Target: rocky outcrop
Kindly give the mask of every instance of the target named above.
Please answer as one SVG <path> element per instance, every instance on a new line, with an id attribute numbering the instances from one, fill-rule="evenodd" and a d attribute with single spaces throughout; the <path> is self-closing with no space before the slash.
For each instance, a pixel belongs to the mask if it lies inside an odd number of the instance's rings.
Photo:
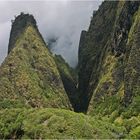
<path id="1" fill-rule="evenodd" d="M 98 11 L 94 12 L 88 31 L 82 31 L 79 46 L 79 62 L 76 70 L 70 68 L 63 58 L 59 55 L 52 56 L 47 47 L 37 28 L 36 22 L 32 15 L 22 13 L 13 22 L 9 45 L 9 53 L 7 57 L 0 68 L 0 139 L 43 139 L 47 138 L 60 139 L 73 139 L 77 138 L 94 139 L 110 139 L 114 138 L 119 139 L 140 139 L 140 69 L 140 23 L 140 1 L 104 1 Z M 74 111 L 87 113 L 87 115 L 70 111 L 74 107 Z M 50 48 L 56 40 L 50 40 Z M 75 72 L 78 68 L 78 82 L 77 79 L 77 72 Z"/>
<path id="2" fill-rule="evenodd" d="M 15 19 L 11 21 L 12 23 L 12 27 L 11 29 L 9 42 L 8 49 L 8 54 L 9 54 L 11 50 L 15 47 L 15 44 L 17 40 L 19 37 L 20 36 L 22 35 L 26 28 L 30 25 L 35 28 L 38 33 L 38 34 L 41 38 L 41 40 L 45 43 L 38 29 L 36 21 L 33 16 L 29 14 L 24 14 L 22 11 L 21 14 L 16 17 L 15 15 Z"/>
<path id="3" fill-rule="evenodd" d="M 120 55 L 125 53 L 126 49 L 126 45 L 129 31 L 132 25 L 133 20 L 133 16 L 136 11 L 137 11 L 139 6 L 139 2 L 137 1 L 133 2 L 135 1 L 128 2 L 128 1 L 124 3 L 121 4 L 123 5 L 118 5 L 121 7 L 117 7 L 121 10 L 119 11 L 118 9 L 115 25 L 115 29 L 113 35 L 112 48 L 112 52 L 113 52 L 115 56 L 120 56 Z"/>

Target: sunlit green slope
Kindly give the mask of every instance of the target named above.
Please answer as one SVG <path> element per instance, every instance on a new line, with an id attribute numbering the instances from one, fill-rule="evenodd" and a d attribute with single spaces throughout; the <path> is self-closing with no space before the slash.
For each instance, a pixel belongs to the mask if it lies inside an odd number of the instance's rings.
<path id="1" fill-rule="evenodd" d="M 35 27 L 31 21 L 30 23 L 30 15 L 21 15 L 14 21 L 17 23 L 13 23 L 11 35 L 11 38 L 16 38 L 12 43 L 10 51 L 7 57 L 3 63 L 0 68 L 0 108 L 26 107 L 45 107 L 64 108 L 71 109 L 70 104 L 62 83 L 61 79 L 54 60 L 51 54 L 47 48 L 36 26 Z M 22 27 L 20 31 L 15 25 L 15 24 Z M 25 26 L 21 25 L 25 23 Z"/>

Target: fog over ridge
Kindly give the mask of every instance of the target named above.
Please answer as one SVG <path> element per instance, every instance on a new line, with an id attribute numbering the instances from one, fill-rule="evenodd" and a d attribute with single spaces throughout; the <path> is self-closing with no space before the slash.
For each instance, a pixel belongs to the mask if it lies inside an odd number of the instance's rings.
<path id="1" fill-rule="evenodd" d="M 33 15 L 37 21 L 38 27 L 46 42 L 51 39 L 56 39 L 56 41 L 53 45 L 52 49 L 51 49 L 53 53 L 60 54 L 61 54 L 70 65 L 74 67 L 77 63 L 78 48 L 79 42 L 80 34 L 82 30 L 87 30 L 89 25 L 91 16 L 92 16 L 93 10 L 97 10 L 98 7 L 101 3 L 101 1 L 75 1 L 65 0 L 63 1 L 0 1 L 0 7 L 2 12 L 0 14 L 0 63 L 2 62 L 7 54 L 7 50 L 9 38 L 11 27 L 11 20 L 15 18 L 13 17 L 20 14 L 20 12 L 28 13 Z"/>

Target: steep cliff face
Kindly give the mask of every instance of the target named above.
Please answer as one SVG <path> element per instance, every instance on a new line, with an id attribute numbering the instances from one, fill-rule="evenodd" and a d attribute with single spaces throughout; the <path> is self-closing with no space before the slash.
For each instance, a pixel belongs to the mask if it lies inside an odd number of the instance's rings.
<path id="1" fill-rule="evenodd" d="M 132 26 L 129 33 L 126 49 L 125 63 L 124 78 L 124 85 L 125 83 L 124 90 L 124 99 L 123 101 L 126 107 L 129 107 L 129 103 L 132 107 L 133 106 L 132 110 L 138 113 L 139 112 L 140 112 L 139 106 L 140 100 L 140 40 L 139 42 L 140 34 L 140 7 L 139 10 L 136 12 L 134 17 Z"/>
<path id="2" fill-rule="evenodd" d="M 20 14 L 15 20 L 12 25 L 12 27 L 10 39 L 8 52 L 9 54 L 3 63 L 0 68 L 0 108 L 24 107 L 47 107 L 64 108 L 71 109 L 70 104 L 62 83 L 58 70 L 52 55 L 47 48 L 37 28 L 35 20 L 32 15 L 24 14 Z"/>
<path id="3" fill-rule="evenodd" d="M 57 67 L 61 76 L 64 86 L 66 92 L 72 105 L 72 106 L 76 112 L 79 111 L 79 99 L 78 94 L 77 83 L 78 85 L 77 80 L 77 74 L 74 69 L 69 66 L 61 56 L 62 55 L 55 55 L 55 57 L 54 58 L 57 65 Z"/>
<path id="4" fill-rule="evenodd" d="M 104 1 L 98 11 L 94 12 L 88 31 L 82 31 L 79 46 L 78 78 L 73 69 L 69 67 L 69 66 L 61 56 L 57 55 L 53 56 L 49 51 L 42 37 L 37 28 L 36 22 L 32 15 L 21 13 L 12 24 L 8 53 L 7 57 L 0 68 L 0 139 L 43 139 L 47 138 L 60 139 L 92 138 L 93 139 L 119 139 L 123 138 L 132 139 L 140 139 L 140 65 L 140 1 Z M 74 107 L 74 111 L 87 113 L 87 115 L 70 111 Z"/>
<path id="5" fill-rule="evenodd" d="M 131 116 L 132 107 L 135 111 L 133 113 L 137 115 L 139 111 L 138 108 L 139 104 L 138 101 L 140 96 L 139 91 L 140 84 L 139 79 L 140 79 L 139 74 L 139 45 L 138 39 L 139 35 L 139 27 L 138 23 L 139 15 L 139 1 L 122 1 L 108 2 L 106 1 L 100 6 L 98 11 L 94 13 L 88 32 L 82 32 L 79 48 L 79 89 L 80 99 L 82 104 L 81 107 L 82 111 L 87 111 L 91 114 L 97 114 L 108 115 L 112 113 L 117 110 L 119 115 L 123 111 L 128 113 L 124 113 Z"/>
<path id="6" fill-rule="evenodd" d="M 85 111 L 86 112 L 90 100 L 92 95 L 93 89 L 95 89 L 99 79 L 102 64 L 102 60 L 103 60 L 106 53 L 107 48 L 107 44 L 109 44 L 109 39 L 110 39 L 113 28 L 113 26 L 115 21 L 115 17 L 117 9 L 117 3 L 119 2 L 110 2 L 112 3 L 107 2 L 103 2 L 103 4 L 102 4 L 97 12 L 94 12 L 89 29 L 87 32 L 82 32 L 82 34 L 79 45 L 79 62 L 78 66 L 79 72 L 79 91 L 81 103 L 80 102 L 81 107 L 81 111 Z"/>

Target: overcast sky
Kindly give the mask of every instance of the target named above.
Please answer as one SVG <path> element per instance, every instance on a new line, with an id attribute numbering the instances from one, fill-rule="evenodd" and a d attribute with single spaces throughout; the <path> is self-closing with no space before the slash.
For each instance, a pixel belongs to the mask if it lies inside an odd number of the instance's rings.
<path id="1" fill-rule="evenodd" d="M 14 15 L 18 15 L 21 12 L 32 14 L 33 14 L 37 22 L 39 29 L 43 36 L 45 41 L 46 41 L 51 38 L 57 38 L 57 42 L 53 45 L 52 51 L 57 54 L 61 54 L 65 59 L 71 66 L 75 66 L 77 64 L 78 48 L 79 40 L 81 31 L 83 30 L 87 30 L 89 26 L 91 15 L 92 17 L 93 10 L 97 10 L 99 5 L 101 4 L 101 1 L 92 1 L 94 0 L 86 1 L 78 1 L 64 0 L 60 0 L 39 1 L 8 1 L 4 0 L 6 1 L 0 1 L 0 55 L 0 63 L 3 61 L 7 54 L 8 44 L 10 31 L 11 29 L 11 19 L 14 19 Z"/>

